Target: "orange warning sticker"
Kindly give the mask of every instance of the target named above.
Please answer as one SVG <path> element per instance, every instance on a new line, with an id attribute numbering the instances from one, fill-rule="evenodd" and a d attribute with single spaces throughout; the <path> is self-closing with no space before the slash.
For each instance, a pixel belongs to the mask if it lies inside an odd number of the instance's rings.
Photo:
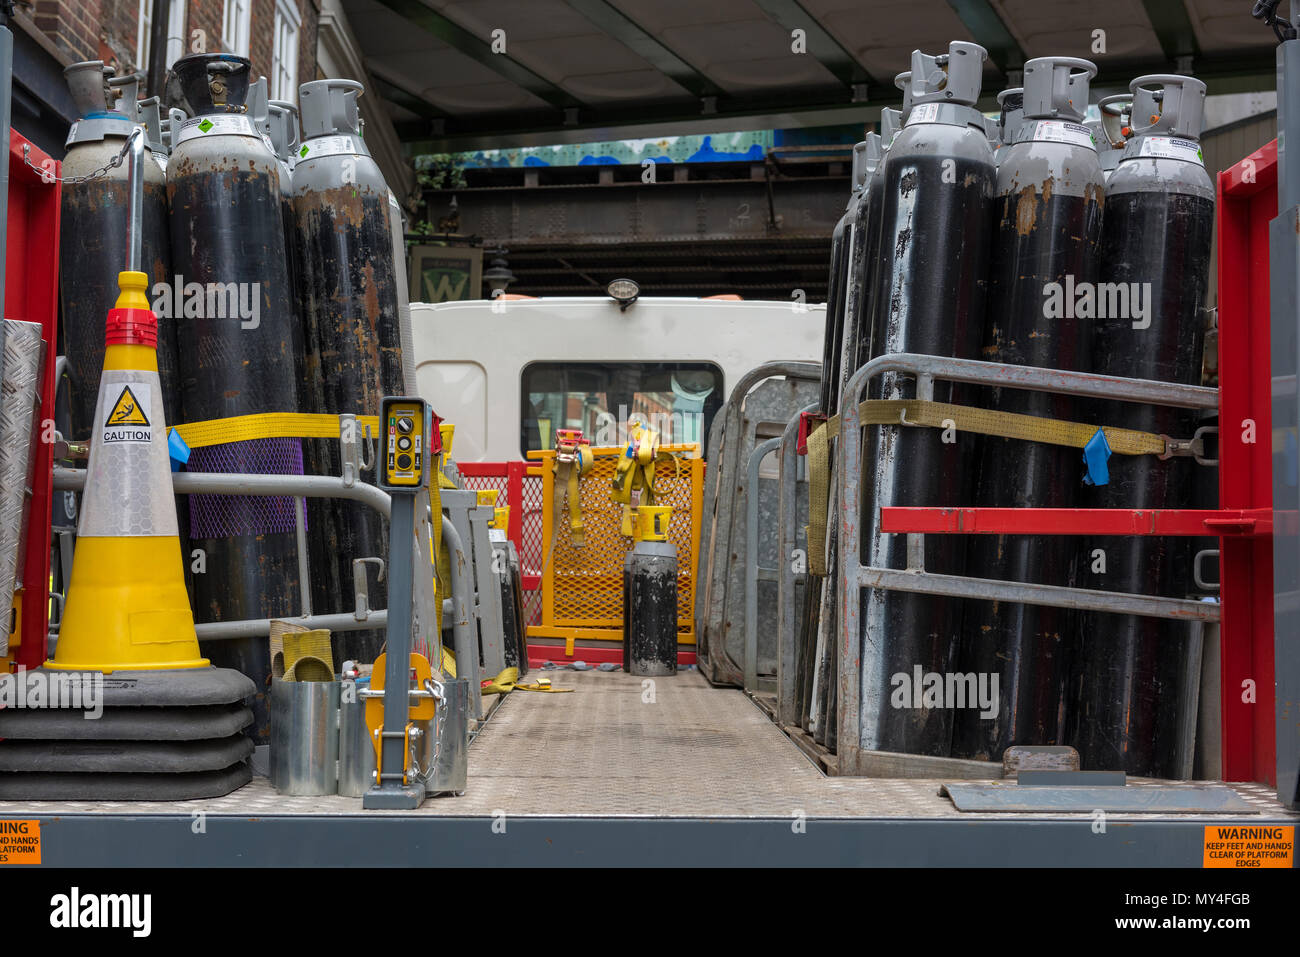
<path id="1" fill-rule="evenodd" d="M 114 426 L 141 426 L 148 427 L 150 423 L 145 410 L 132 390 L 131 385 L 127 384 L 123 388 L 122 392 L 111 410 L 105 423 L 105 427 Z"/>
<path id="2" fill-rule="evenodd" d="M 41 845 L 40 824 L 39 820 L 0 820 L 0 865 L 11 864 L 41 864 Z"/>
<path id="3" fill-rule="evenodd" d="M 1205 827 L 1203 866 L 1207 868 L 1289 868 L 1293 866 L 1295 826 L 1247 825 L 1214 825 Z"/>

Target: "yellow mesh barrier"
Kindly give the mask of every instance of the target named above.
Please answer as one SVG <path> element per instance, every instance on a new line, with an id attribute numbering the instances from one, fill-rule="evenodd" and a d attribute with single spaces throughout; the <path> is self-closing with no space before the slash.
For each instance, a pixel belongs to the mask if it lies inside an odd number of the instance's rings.
<path id="1" fill-rule="evenodd" d="M 575 547 L 570 540 L 568 489 L 554 484 L 553 451 L 530 453 L 530 458 L 540 459 L 543 484 L 542 612 L 540 624 L 527 629 L 531 637 L 622 640 L 622 582 L 624 559 L 634 543 L 621 534 L 622 506 L 610 500 L 610 489 L 623 447 L 593 448 L 594 463 L 579 481 L 583 522 L 586 530 L 584 547 Z M 694 644 L 694 554 L 700 539 L 704 466 L 696 445 L 663 445 L 660 450 L 677 456 L 677 467 L 665 460 L 658 465 L 655 473 L 656 504 L 673 506 L 668 540 L 676 546 L 678 567 L 678 643 Z M 560 495 L 560 527 L 553 528 L 554 496 Z"/>

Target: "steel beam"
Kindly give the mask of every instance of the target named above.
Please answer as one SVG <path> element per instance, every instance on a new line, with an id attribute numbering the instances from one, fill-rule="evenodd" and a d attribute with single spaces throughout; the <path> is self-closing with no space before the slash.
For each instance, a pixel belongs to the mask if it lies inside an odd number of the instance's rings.
<path id="1" fill-rule="evenodd" d="M 845 47 L 821 26 L 820 22 L 796 0 L 755 0 L 756 4 L 765 11 L 772 20 L 788 30 L 800 29 L 804 31 L 807 44 L 807 52 L 846 86 L 851 88 L 854 84 L 873 84 L 877 82 Z"/>
<path id="2" fill-rule="evenodd" d="M 776 180 L 773 185 L 772 212 L 768 206 L 767 184 L 761 180 L 746 180 L 642 183 L 638 177 L 635 182 L 538 188 L 520 187 L 457 190 L 461 231 L 520 249 L 529 246 L 594 245 L 624 246 L 630 243 L 766 240 L 825 240 L 843 212 L 844 177 L 803 177 Z"/>
<path id="3" fill-rule="evenodd" d="M 1143 6 L 1160 43 L 1165 56 L 1172 60 L 1185 56 L 1195 56 L 1200 54 L 1193 27 L 1183 0 L 1143 0 Z"/>
<path id="4" fill-rule="evenodd" d="M 607 0 L 566 0 L 569 6 L 581 14 L 606 35 L 620 42 L 649 63 L 660 72 L 697 97 L 720 94 L 720 89 L 709 78 L 694 68 Z"/>
<path id="5" fill-rule="evenodd" d="M 623 102 L 581 109 L 577 122 L 568 125 L 560 114 L 531 110 L 448 116 L 442 135 L 430 136 L 427 122 L 395 124 L 409 154 L 462 151 L 654 136 L 670 132 L 679 135 L 762 129 L 797 128 L 853 124 L 876 124 L 881 107 L 897 106 L 899 94 L 891 85 L 887 88 L 871 83 L 866 100 L 850 103 L 842 86 L 732 97 L 718 96 L 716 113 L 704 115 L 696 98 L 659 103 Z M 1266 56 L 1208 57 L 1194 57 L 1193 73 L 1208 84 L 1210 94 L 1274 90 L 1275 76 Z M 1138 75 L 1174 71 L 1176 64 L 1161 58 L 1097 64 L 1102 70 L 1092 84 L 1094 95 L 1127 91 L 1129 82 Z M 976 104 L 980 110 L 996 109 L 994 88 Z"/>
<path id="6" fill-rule="evenodd" d="M 408 146 L 408 153 L 449 152 L 654 136 L 667 133 L 682 135 L 764 129 L 876 123 L 880 107 L 895 105 L 898 91 L 870 88 L 867 102 L 849 103 L 843 86 L 800 91 L 785 91 L 754 96 L 719 96 L 713 113 L 705 115 L 698 100 L 688 99 L 659 103 L 619 103 L 581 110 L 576 123 L 568 124 L 557 114 L 550 116 L 538 110 L 530 110 L 449 117 L 443 136 L 429 137 L 427 124 L 395 124 L 399 136 Z"/>
<path id="7" fill-rule="evenodd" d="M 987 0 L 949 0 L 949 4 L 977 42 L 987 50 L 990 59 L 1004 75 L 1010 70 L 1020 69 L 1025 61 L 1024 53 L 997 12 Z"/>
<path id="8" fill-rule="evenodd" d="M 378 73 L 367 62 L 367 66 L 375 83 L 376 91 L 382 98 L 413 113 L 426 119 L 445 119 L 447 115 L 425 98 Z"/>
<path id="9" fill-rule="evenodd" d="M 1002 867 L 1203 867 L 1206 816 L 1114 818 L 1108 833 L 1098 834 L 1088 814 L 1005 815 L 997 818 L 960 815 L 936 819 L 807 818 L 807 828 L 792 828 L 790 818 L 540 817 L 510 816 L 508 829 L 493 828 L 493 818 L 433 814 L 421 813 L 288 815 L 207 813 L 205 829 L 191 828 L 191 814 L 43 814 L 35 804 L 22 817 L 41 820 L 42 864 L 56 868 L 152 866 L 178 867 L 473 866 L 674 866 L 825 867 L 829 861 L 851 866 Z M 1267 813 L 1214 816 L 1212 824 L 1295 825 L 1295 818 Z"/>
<path id="10" fill-rule="evenodd" d="M 583 105 L 573 95 L 505 54 L 493 53 L 490 40 L 478 36 L 417 0 L 378 0 L 381 4 L 455 49 L 559 110 Z"/>

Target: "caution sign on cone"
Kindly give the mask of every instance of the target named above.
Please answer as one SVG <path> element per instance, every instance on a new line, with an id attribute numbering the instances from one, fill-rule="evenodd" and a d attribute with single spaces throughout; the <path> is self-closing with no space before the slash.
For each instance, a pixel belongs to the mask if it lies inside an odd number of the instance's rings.
<path id="1" fill-rule="evenodd" d="M 56 652 L 47 667 L 63 670 L 98 671 L 203 668 L 210 663 L 201 657 L 184 579 L 156 354 L 157 322 L 145 295 L 149 278 L 142 272 L 122 272 L 118 278 L 121 294 L 106 323 L 106 353 L 94 420 L 98 427 L 92 435 L 73 566 Z"/>
<path id="2" fill-rule="evenodd" d="M 104 442 L 123 441 L 138 441 L 147 442 L 151 440 L 149 410 L 152 405 L 149 384 L 142 382 L 127 382 L 122 387 L 121 393 L 111 408 L 105 421 L 103 438 Z"/>

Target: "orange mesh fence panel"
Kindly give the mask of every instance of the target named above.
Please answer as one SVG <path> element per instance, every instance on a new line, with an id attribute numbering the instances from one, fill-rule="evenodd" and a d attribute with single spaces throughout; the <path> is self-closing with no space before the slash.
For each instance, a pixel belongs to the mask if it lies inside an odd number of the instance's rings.
<path id="1" fill-rule="evenodd" d="M 622 448 L 593 448 L 594 466 L 580 478 L 579 489 L 586 544 L 579 548 L 572 544 L 567 484 L 555 489 L 552 452 L 540 453 L 543 493 L 540 514 L 543 546 L 540 558 L 543 592 L 541 633 L 590 630 L 610 633 L 580 636 L 621 640 L 622 614 L 622 582 L 624 559 L 634 543 L 621 534 L 622 506 L 610 499 L 611 485 Z M 673 506 L 668 539 L 676 546 L 678 566 L 678 623 L 679 643 L 694 644 L 694 551 L 698 542 L 702 495 L 703 461 L 697 457 L 697 446 L 663 446 L 663 451 L 676 453 L 678 466 L 663 462 L 656 471 L 657 504 Z M 559 530 L 552 527 L 552 494 L 560 495 Z"/>

